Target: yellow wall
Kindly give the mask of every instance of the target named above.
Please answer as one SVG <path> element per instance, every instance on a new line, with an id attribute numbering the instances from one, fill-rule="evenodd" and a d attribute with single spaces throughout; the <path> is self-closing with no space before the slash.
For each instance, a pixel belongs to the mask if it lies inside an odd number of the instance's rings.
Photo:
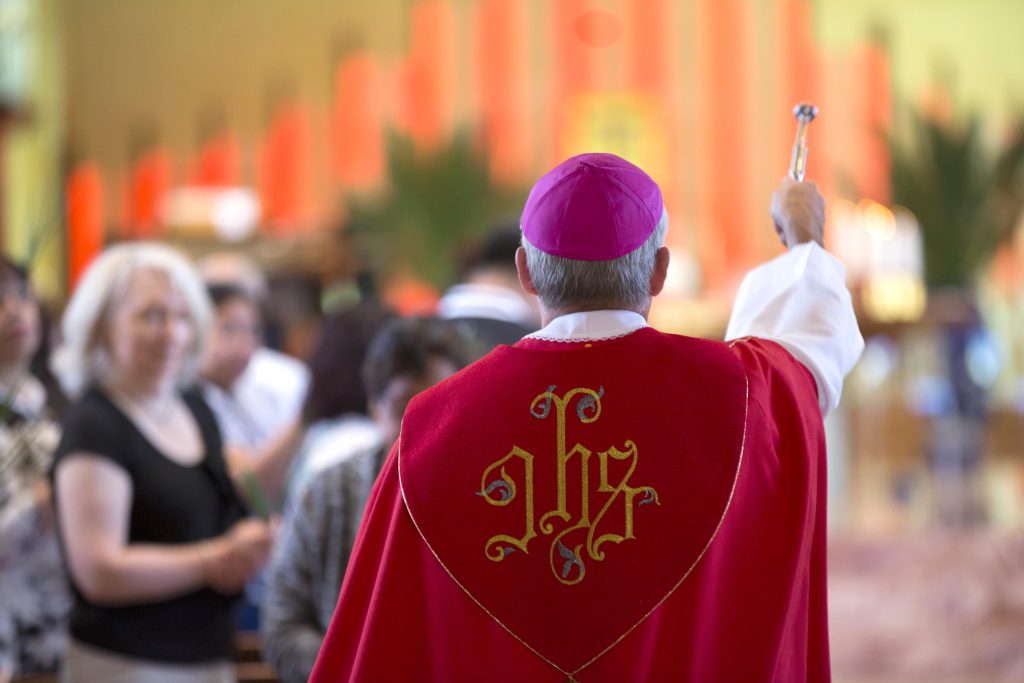
<path id="1" fill-rule="evenodd" d="M 108 185 L 120 186 L 131 160 L 130 138 L 145 128 L 156 130 L 159 143 L 185 157 L 198 148 L 200 119 L 208 112 L 221 112 L 227 126 L 240 134 L 243 146 L 251 151 L 265 130 L 271 110 L 272 92 L 288 92 L 313 109 L 314 126 L 326 121 L 332 105 L 330 88 L 340 53 L 360 46 L 388 59 L 405 50 L 408 2 L 401 0 L 346 1 L 342 0 L 168 0 L 67 0 L 69 130 L 73 156 L 99 161 Z M 108 188 L 108 215 L 118 216 L 118 196 Z M 251 154 L 244 159 L 246 176 L 252 176 Z M 315 128 L 312 134 L 321 139 L 326 132 Z M 185 169 L 175 168 L 178 178 Z"/>
<path id="2" fill-rule="evenodd" d="M 894 90 L 898 101 L 916 105 L 939 83 L 949 87 L 955 108 L 960 112 L 976 111 L 997 130 L 1015 112 L 1019 115 L 1024 109 L 1024 3 L 1020 0 L 815 0 L 815 31 L 826 50 L 842 50 L 861 40 L 878 25 L 888 34 Z"/>
<path id="3" fill-rule="evenodd" d="M 5 163 L 4 214 L 4 251 L 17 260 L 26 261 L 31 244 L 46 235 L 45 242 L 32 263 L 34 288 L 42 298 L 52 300 L 62 298 L 65 286 L 65 272 L 63 238 L 63 168 L 65 92 L 63 77 L 63 41 L 60 18 L 63 0 L 38 0 L 26 4 L 30 7 L 29 30 L 35 41 L 33 70 L 27 108 L 28 120 L 10 130 L 4 157 L 0 162 Z"/>

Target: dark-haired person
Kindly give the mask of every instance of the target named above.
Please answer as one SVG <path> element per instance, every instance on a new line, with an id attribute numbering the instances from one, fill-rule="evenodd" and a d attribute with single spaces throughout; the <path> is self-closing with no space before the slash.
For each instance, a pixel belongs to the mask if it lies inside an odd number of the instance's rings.
<path id="1" fill-rule="evenodd" d="M 252 358 L 262 342 L 262 319 L 259 299 L 250 287 L 229 282 L 221 284 L 207 284 L 207 292 L 213 305 L 213 315 L 199 369 L 199 390 L 217 419 L 227 456 L 234 466 L 244 470 L 258 457 L 280 444 L 284 451 L 297 440 L 284 431 L 289 427 L 281 427 L 278 419 L 280 410 L 272 394 L 240 390 L 239 384 L 250 367 Z M 262 598 L 262 574 L 256 574 L 246 587 L 245 598 L 239 611 L 238 624 L 241 630 L 256 631 L 259 623 L 259 604 Z M 273 414 L 275 419 L 267 420 L 267 413 Z M 281 430 L 276 435 L 271 430 L 275 428 Z"/>
<path id="2" fill-rule="evenodd" d="M 215 252 L 198 260 L 197 266 L 207 287 L 213 292 L 233 295 L 240 290 L 255 306 L 254 313 L 259 318 L 260 334 L 244 370 L 231 386 L 231 399 L 246 412 L 250 423 L 241 434 L 247 438 L 240 442 L 237 436 L 229 432 L 225 441 L 233 447 L 241 449 L 251 455 L 255 451 L 280 446 L 287 450 L 287 433 L 296 431 L 302 405 L 310 380 L 309 373 L 304 363 L 286 354 L 266 346 L 267 327 L 274 327 L 263 315 L 269 305 L 270 293 L 266 275 L 255 262 L 237 252 Z"/>
<path id="3" fill-rule="evenodd" d="M 267 425 L 235 393 L 236 384 L 245 372 L 254 353 L 261 343 L 261 319 L 258 301 L 244 288 L 229 284 L 216 284 L 207 287 L 214 309 L 214 314 L 199 372 L 202 383 L 203 397 L 216 415 L 224 443 L 228 446 L 252 452 L 264 446 L 271 435 L 267 433 Z"/>
<path id="4" fill-rule="evenodd" d="M 270 565 L 263 612 L 264 656 L 273 664 L 282 683 L 303 683 L 308 679 L 337 601 L 345 570 L 370 489 L 391 443 L 396 439 L 405 407 L 414 395 L 456 372 L 464 363 L 463 341 L 448 323 L 432 318 L 406 318 L 390 322 L 371 344 L 365 366 L 365 384 L 374 420 L 381 432 L 384 442 L 321 471 L 286 517 L 280 539 Z"/>
<path id="5" fill-rule="evenodd" d="M 325 318 L 319 339 L 309 359 L 311 381 L 302 410 L 304 436 L 295 459 L 288 485 L 288 501 L 301 495 L 302 489 L 322 470 L 354 454 L 378 447 L 383 443 L 380 431 L 368 414 L 368 402 L 362 371 L 369 345 L 384 324 L 396 315 L 374 298 L 370 298 Z"/>
<path id="6" fill-rule="evenodd" d="M 526 335 L 538 329 L 540 320 L 536 297 L 524 292 L 519 286 L 515 264 L 515 254 L 519 246 L 521 236 L 517 223 L 510 221 L 496 225 L 471 252 L 462 267 L 461 282 L 449 288 L 439 302 L 438 312 L 441 317 L 452 322 L 465 338 L 473 359 L 478 359 L 500 344 L 514 344 Z"/>
<path id="7" fill-rule="evenodd" d="M 0 433 L 0 682 L 7 682 L 12 676 L 56 671 L 62 659 L 66 643 L 70 596 L 54 530 L 51 494 L 47 473 L 60 436 L 52 404 L 56 387 L 49 387 L 30 371 L 34 356 L 46 355 L 40 309 L 31 292 L 25 270 L 0 255 Z"/>

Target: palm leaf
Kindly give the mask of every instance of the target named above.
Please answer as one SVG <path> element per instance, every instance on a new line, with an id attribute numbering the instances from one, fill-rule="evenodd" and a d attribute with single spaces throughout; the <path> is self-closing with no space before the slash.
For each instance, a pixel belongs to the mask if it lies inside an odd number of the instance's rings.
<path id="1" fill-rule="evenodd" d="M 969 285 L 980 268 L 986 265 L 1000 241 L 1007 236 L 1022 205 L 1024 190 L 1021 182 L 1024 163 L 1024 142 L 1020 139 L 994 156 L 985 146 L 977 117 L 972 117 L 964 124 L 944 125 L 915 112 L 912 116 L 913 144 L 904 146 L 890 136 L 889 145 L 892 159 L 891 180 L 893 202 L 909 209 L 917 216 L 922 234 L 926 283 L 932 287 Z"/>
<path id="2" fill-rule="evenodd" d="M 522 188 L 509 188 L 494 183 L 490 177 L 486 157 L 466 134 L 457 134 L 448 145 L 428 153 L 417 150 L 408 139 L 392 135 L 389 141 L 388 164 L 389 173 L 388 188 L 383 195 L 373 198 L 354 198 L 350 204 L 352 225 L 359 230 L 377 261 L 374 266 L 386 275 L 408 268 L 417 276 L 441 288 L 450 284 L 455 276 L 455 255 L 458 250 L 493 227 L 495 221 L 508 216 L 518 216 L 527 192 Z"/>

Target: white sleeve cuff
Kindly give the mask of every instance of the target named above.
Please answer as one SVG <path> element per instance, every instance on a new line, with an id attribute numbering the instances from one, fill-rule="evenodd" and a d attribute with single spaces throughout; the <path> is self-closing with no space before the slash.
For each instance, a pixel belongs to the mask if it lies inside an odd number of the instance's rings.
<path id="1" fill-rule="evenodd" d="M 841 262 L 813 241 L 799 245 L 748 273 L 740 287 L 726 333 L 726 340 L 751 336 L 771 339 L 785 348 L 812 373 L 817 384 L 819 401 L 823 415 L 835 410 L 841 396 L 843 379 L 857 361 L 864 347 L 849 293 L 845 285 L 845 268 Z"/>

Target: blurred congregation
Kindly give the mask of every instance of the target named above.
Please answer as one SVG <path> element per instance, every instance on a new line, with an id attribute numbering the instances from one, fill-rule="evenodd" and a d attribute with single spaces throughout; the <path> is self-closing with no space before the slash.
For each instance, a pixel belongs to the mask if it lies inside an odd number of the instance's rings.
<path id="1" fill-rule="evenodd" d="M 5 506 L 4 631 L 0 634 L 6 675 L 55 669 L 65 659 L 70 680 L 110 680 L 110 667 L 133 680 L 234 680 L 235 630 L 262 628 L 264 652 L 284 680 L 306 681 L 333 610 L 366 498 L 412 396 L 453 373 L 501 341 L 514 341 L 537 327 L 536 310 L 510 287 L 517 232 L 501 229 L 479 251 L 499 265 L 474 258 L 467 277 L 442 303 L 447 316 L 401 316 L 368 290 L 359 301 L 323 317 L 308 365 L 265 345 L 267 282 L 254 263 L 232 252 L 209 255 L 196 264 L 167 246 L 147 241 L 108 247 L 86 270 L 64 312 L 58 343 L 49 359 L 49 326 L 20 265 L 3 262 Z M 102 651 L 160 661 L 191 662 L 222 660 L 217 666 L 131 667 Z M 71 605 L 73 642 L 65 634 Z M 55 530 L 60 527 L 64 553 L 58 551 Z M 244 593 L 240 614 L 234 603 Z"/>
<path id="2" fill-rule="evenodd" d="M 672 263 L 650 324 L 670 332 L 721 339 L 744 272 L 776 254 L 766 200 L 788 164 L 796 101 L 817 103 L 808 169 L 827 201 L 826 246 L 844 263 L 867 350 L 828 421 L 831 617 L 834 676 L 837 683 L 1004 683 L 1024 679 L 1024 448 L 1024 117 L 1019 37 L 1024 5 L 1008 0 L 849 3 L 835 0 L 386 0 L 376 2 L 0 0 L 0 681 L 299 682 L 308 679 L 333 613 L 367 500 L 412 397 L 486 355 L 542 327 L 537 302 L 520 288 L 515 267 L 520 215 L 530 182 L 561 159 L 583 151 L 611 151 L 645 168 L 664 190 Z"/>

